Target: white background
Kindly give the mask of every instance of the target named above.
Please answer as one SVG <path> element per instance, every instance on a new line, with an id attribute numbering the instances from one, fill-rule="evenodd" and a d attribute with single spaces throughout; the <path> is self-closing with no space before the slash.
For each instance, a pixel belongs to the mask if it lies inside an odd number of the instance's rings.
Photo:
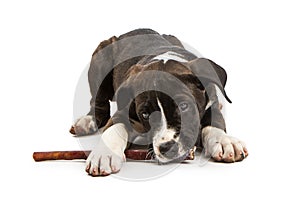
<path id="1" fill-rule="evenodd" d="M 123 213 L 244 213 L 271 212 L 299 213 L 299 128 L 299 108 L 298 104 L 299 78 L 300 21 L 299 4 L 295 1 L 288 0 L 282 1 L 154 1 L 15 1 L 0 2 L 0 65 L 1 77 L 0 81 L 2 150 L 1 155 L 1 213 L 64 213 L 102 213 L 106 212 Z M 92 178 L 85 174 L 83 161 L 35 163 L 31 157 L 33 151 L 81 149 L 76 140 L 67 133 L 72 121 L 73 99 L 76 85 L 81 73 L 88 63 L 92 53 L 99 43 L 113 35 L 118 35 L 139 27 L 149 27 L 161 33 L 172 34 L 191 45 L 206 57 L 213 60 L 225 68 L 228 74 L 227 93 L 234 103 L 227 106 L 227 127 L 229 133 L 247 141 L 250 155 L 244 162 L 229 165 L 210 163 L 202 167 L 195 164 L 185 164 L 167 175 L 157 179 L 140 182 L 129 182 L 114 177 Z"/>

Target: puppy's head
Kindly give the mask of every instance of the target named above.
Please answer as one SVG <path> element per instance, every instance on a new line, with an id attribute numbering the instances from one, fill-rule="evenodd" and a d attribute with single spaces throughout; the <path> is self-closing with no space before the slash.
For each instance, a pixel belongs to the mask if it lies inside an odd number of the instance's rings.
<path id="1" fill-rule="evenodd" d="M 201 70 L 197 71 L 196 61 L 189 64 L 180 63 L 172 60 L 165 62 L 161 61 L 154 62 L 145 66 L 137 65 L 132 68 L 128 79 L 117 91 L 117 98 L 118 110 L 128 115 L 128 120 L 133 132 L 147 140 L 152 146 L 157 159 L 162 163 L 166 163 L 174 161 L 181 161 L 186 157 L 199 138 L 201 127 L 201 119 L 205 112 L 205 107 L 209 101 L 209 97 L 206 92 L 205 87 L 206 82 L 204 82 L 197 75 Z M 191 70 L 194 66 L 195 73 Z"/>
<path id="2" fill-rule="evenodd" d="M 151 143 L 157 159 L 162 163 L 166 163 L 172 161 L 179 161 L 185 158 L 188 154 L 190 150 L 194 145 L 197 139 L 200 128 L 198 109 L 194 102 L 196 101 L 181 91 L 177 97 L 172 97 L 160 91 L 147 91 L 137 96 L 131 107 L 138 116 L 138 122 L 131 120 L 131 124 L 135 125 L 139 123 L 144 127 L 143 134 L 147 136 L 147 141 Z"/>

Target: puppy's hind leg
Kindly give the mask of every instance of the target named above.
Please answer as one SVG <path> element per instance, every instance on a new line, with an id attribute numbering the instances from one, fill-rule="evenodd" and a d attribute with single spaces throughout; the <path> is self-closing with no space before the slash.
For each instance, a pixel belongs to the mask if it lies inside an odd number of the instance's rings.
<path id="1" fill-rule="evenodd" d="M 98 131 L 98 129 L 102 127 L 106 124 L 110 117 L 110 105 L 109 101 L 112 100 L 114 94 L 113 83 L 113 55 L 114 57 L 113 48 L 113 44 L 115 40 L 116 42 L 116 37 L 113 37 L 108 40 L 102 41 L 93 54 L 88 73 L 88 78 L 89 82 L 90 90 L 92 97 L 90 103 L 90 110 L 88 114 L 78 119 L 74 124 L 70 130 L 71 133 L 79 136 L 92 134 Z"/>

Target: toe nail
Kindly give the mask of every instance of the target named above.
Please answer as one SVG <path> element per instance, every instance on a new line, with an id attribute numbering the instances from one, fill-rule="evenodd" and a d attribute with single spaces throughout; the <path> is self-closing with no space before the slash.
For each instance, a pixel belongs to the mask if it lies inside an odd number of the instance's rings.
<path id="1" fill-rule="evenodd" d="M 100 175 L 105 176 L 109 175 L 109 173 L 104 170 L 101 170 L 100 173 Z"/>
<path id="2" fill-rule="evenodd" d="M 231 159 L 233 157 L 233 153 L 230 153 L 229 156 Z"/>
<path id="3" fill-rule="evenodd" d="M 219 157 L 222 158 L 222 152 L 219 152 Z"/>

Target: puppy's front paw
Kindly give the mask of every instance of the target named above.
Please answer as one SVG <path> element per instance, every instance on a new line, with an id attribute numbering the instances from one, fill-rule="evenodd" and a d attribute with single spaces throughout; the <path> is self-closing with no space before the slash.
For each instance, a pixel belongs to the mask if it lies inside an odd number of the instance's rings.
<path id="1" fill-rule="evenodd" d="M 96 146 L 96 147 L 90 154 L 86 161 L 86 171 L 89 175 L 94 176 L 105 176 L 109 175 L 113 173 L 117 173 L 121 168 L 123 164 L 123 163 L 126 159 L 124 154 L 121 150 L 117 149 L 114 151 L 110 149 L 105 145 L 101 143 L 100 144 Z"/>
<path id="2" fill-rule="evenodd" d="M 86 115 L 78 119 L 72 127 L 71 126 L 70 132 L 75 135 L 80 136 L 92 134 L 96 132 L 97 131 L 97 127 L 94 117 L 90 115 Z"/>
<path id="3" fill-rule="evenodd" d="M 239 139 L 232 137 L 226 134 L 223 130 L 213 127 L 208 126 L 210 127 L 207 127 L 203 128 L 202 133 L 202 140 L 206 155 L 211 156 L 214 160 L 219 161 L 230 162 L 241 161 L 248 156 L 248 151 L 244 142 L 239 140 Z"/>

